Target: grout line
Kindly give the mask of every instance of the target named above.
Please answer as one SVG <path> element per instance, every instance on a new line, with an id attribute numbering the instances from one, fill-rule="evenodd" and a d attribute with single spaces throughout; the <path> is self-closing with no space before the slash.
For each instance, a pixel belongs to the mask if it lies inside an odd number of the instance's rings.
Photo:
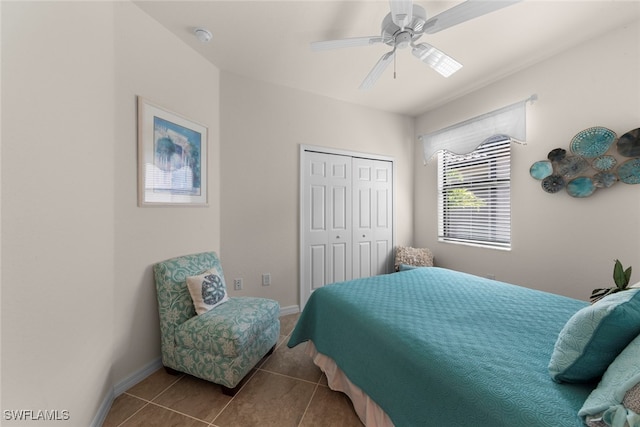
<path id="1" fill-rule="evenodd" d="M 122 422 L 123 423 L 118 424 L 118 427 L 122 426 L 141 411 L 148 406 L 151 402 L 151 401 L 142 397 L 138 396 L 135 395 L 125 391 L 121 394 L 126 395 L 127 395 L 142 401 L 146 403 L 127 418 Z"/>
<path id="2" fill-rule="evenodd" d="M 156 399 L 174 385 L 181 380 L 184 376 L 184 374 L 180 374 L 177 379 L 171 383 L 166 387 L 160 391 L 160 392 L 150 399 L 147 399 L 140 396 L 134 394 L 128 391 L 126 391 L 122 394 L 127 394 L 131 396 L 135 397 L 148 402 L 151 402 Z"/>
<path id="3" fill-rule="evenodd" d="M 177 379 L 161 391 L 150 400 L 147 399 L 140 396 L 138 396 L 127 391 L 123 392 L 122 394 L 141 400 L 146 403 L 140 408 L 122 422 L 122 423 L 118 424 L 118 427 L 122 426 L 127 422 L 150 404 L 153 404 L 157 406 L 161 406 L 154 403 L 152 401 L 160 396 L 184 377 L 184 375 L 179 375 Z M 169 408 L 165 408 L 175 412 L 179 412 L 173 410 Z"/>
<path id="4" fill-rule="evenodd" d="M 299 424 L 298 422 L 298 427 L 300 427 L 302 424 L 310 406 L 316 394 L 318 388 L 318 384 L 316 382 L 316 385 L 312 394 L 307 405 L 304 410 L 301 418 Z"/>
<path id="5" fill-rule="evenodd" d="M 122 422 L 123 423 L 118 424 L 118 427 L 121 427 L 131 419 L 143 409 L 148 406 L 150 402 L 147 401 L 143 399 L 146 403 L 139 409 L 136 411 Z M 126 394 L 128 393 L 124 393 L 122 394 Z M 128 395 L 131 396 L 133 395 Z"/>
<path id="6" fill-rule="evenodd" d="M 268 358 L 261 366 L 260 368 L 256 368 L 256 370 L 267 372 L 272 374 L 279 375 L 284 377 L 301 381 L 313 384 L 320 385 L 320 381 L 322 381 L 322 372 L 320 378 L 316 381 L 311 381 L 296 377 L 294 377 L 269 370 L 262 367 L 267 363 Z M 293 332 L 295 328 L 295 323 L 291 330 L 285 337 L 285 338 L 280 345 L 276 347 L 276 350 L 287 342 Z M 274 355 L 272 354 L 269 358 Z M 314 392 L 315 395 L 315 389 Z"/>
<path id="7" fill-rule="evenodd" d="M 152 402 L 163 394 L 167 391 L 173 386 L 178 383 L 178 382 L 184 378 L 184 373 L 183 375 L 179 375 L 177 379 L 168 386 L 154 397 L 151 399 L 151 403 Z"/>
<path id="8" fill-rule="evenodd" d="M 262 371 L 271 374 L 276 375 L 287 378 L 300 381 L 311 384 L 316 385 L 317 385 L 319 380 L 317 381 L 311 381 L 296 377 L 268 370 L 260 368 L 261 369 L 256 369 L 256 371 Z"/>
<path id="9" fill-rule="evenodd" d="M 185 416 L 195 420 L 209 424 L 209 422 L 205 420 L 200 419 L 166 406 L 157 403 L 134 395 L 126 392 L 122 394 L 124 394 L 125 394 L 143 401 L 146 402 L 142 407 L 124 421 L 118 425 L 121 426 L 128 421 L 135 415 L 145 408 L 151 405 Z M 160 396 L 158 394 L 154 399 Z"/>
<path id="10" fill-rule="evenodd" d="M 227 403 L 216 415 L 212 420 L 209 425 L 209 427 L 215 427 L 214 423 L 217 419 L 227 408 L 234 400 L 238 395 L 247 385 L 253 378 L 257 373 L 259 369 L 255 368 L 253 373 L 245 382 L 242 386 L 231 399 Z"/>
<path id="11" fill-rule="evenodd" d="M 149 402 L 149 405 L 153 405 L 160 408 L 173 412 L 200 422 L 204 423 L 208 425 L 209 423 L 210 422 L 195 417 L 185 413 L 176 410 L 154 402 Z"/>

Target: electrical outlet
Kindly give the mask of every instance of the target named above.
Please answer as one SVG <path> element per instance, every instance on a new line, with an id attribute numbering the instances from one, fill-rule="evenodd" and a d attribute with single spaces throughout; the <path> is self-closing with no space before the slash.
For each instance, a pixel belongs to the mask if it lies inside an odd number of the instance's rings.
<path id="1" fill-rule="evenodd" d="M 493 280 L 497 279 L 495 278 L 497 277 L 493 274 L 488 274 L 487 273 L 486 278 Z"/>
<path id="2" fill-rule="evenodd" d="M 262 286 L 269 286 L 271 283 L 271 277 L 270 273 L 266 273 L 262 275 Z"/>
<path id="3" fill-rule="evenodd" d="M 234 290 L 239 291 L 237 290 L 242 290 L 243 286 L 243 282 L 242 278 L 237 278 L 233 280 Z"/>

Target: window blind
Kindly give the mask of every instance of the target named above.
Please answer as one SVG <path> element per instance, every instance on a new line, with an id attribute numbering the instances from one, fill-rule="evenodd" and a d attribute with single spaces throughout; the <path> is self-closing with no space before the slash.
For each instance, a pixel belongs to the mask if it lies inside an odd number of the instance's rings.
<path id="1" fill-rule="evenodd" d="M 438 236 L 440 241 L 458 242 L 477 246 L 507 249 L 511 248 L 510 181 L 510 145 L 511 141 L 508 137 L 498 136 L 487 141 L 470 154 L 460 155 L 447 151 L 440 151 L 438 161 Z"/>

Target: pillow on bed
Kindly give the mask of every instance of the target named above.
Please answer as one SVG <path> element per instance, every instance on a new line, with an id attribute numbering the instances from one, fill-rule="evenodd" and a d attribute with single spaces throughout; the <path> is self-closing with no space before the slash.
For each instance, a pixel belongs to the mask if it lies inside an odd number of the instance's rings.
<path id="1" fill-rule="evenodd" d="M 196 276 L 190 276 L 186 279 L 189 292 L 191 296 L 197 314 L 200 315 L 205 313 L 230 299 L 229 298 L 226 291 L 226 286 L 223 274 L 215 267 Z"/>
<path id="2" fill-rule="evenodd" d="M 433 255 L 429 249 L 425 248 L 416 248 L 400 246 L 396 248 L 395 265 L 395 272 L 400 271 L 400 265 L 419 267 L 433 267 Z"/>
<path id="3" fill-rule="evenodd" d="M 548 368 L 553 380 L 557 382 L 588 382 L 600 378 L 607 368 L 624 348 L 640 333 L 640 289 L 633 289 L 609 295 L 595 303 L 582 309 L 573 315 L 565 325 L 558 336 Z"/>
<path id="4" fill-rule="evenodd" d="M 593 390 L 578 413 L 590 427 L 609 426 L 623 427 L 628 426 L 640 426 L 640 335 L 629 344 L 611 364 L 606 371 L 597 387 Z"/>
<path id="5" fill-rule="evenodd" d="M 613 405 L 603 412 L 593 415 L 585 415 L 585 423 L 590 427 L 607 427 L 611 426 L 618 427 L 640 427 L 640 382 L 626 392 L 621 405 Z"/>

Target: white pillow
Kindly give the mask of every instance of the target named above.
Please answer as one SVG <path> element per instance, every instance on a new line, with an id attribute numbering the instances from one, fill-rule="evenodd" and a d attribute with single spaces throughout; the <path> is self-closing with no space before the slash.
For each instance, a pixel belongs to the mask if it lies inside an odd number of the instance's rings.
<path id="1" fill-rule="evenodd" d="M 640 288 L 640 282 L 638 282 L 634 284 L 629 286 L 629 288 Z"/>
<path id="2" fill-rule="evenodd" d="M 619 420 L 612 425 L 629 426 L 635 427 L 640 425 L 640 409 L 640 402 L 637 402 L 632 394 L 640 395 L 636 391 L 636 385 L 640 384 L 640 338 L 640 334 L 623 350 L 607 369 L 598 385 L 591 393 L 586 400 L 578 415 L 584 418 L 587 425 L 597 425 L 596 422 L 602 418 L 606 420 L 610 418 Z M 609 422 L 604 423 L 608 426 L 613 424 Z"/>
<path id="3" fill-rule="evenodd" d="M 188 289 L 192 299 L 197 314 L 200 315 L 205 313 L 230 299 L 229 298 L 226 291 L 226 286 L 223 273 L 214 267 L 196 276 L 189 276 L 186 280 Z"/>

